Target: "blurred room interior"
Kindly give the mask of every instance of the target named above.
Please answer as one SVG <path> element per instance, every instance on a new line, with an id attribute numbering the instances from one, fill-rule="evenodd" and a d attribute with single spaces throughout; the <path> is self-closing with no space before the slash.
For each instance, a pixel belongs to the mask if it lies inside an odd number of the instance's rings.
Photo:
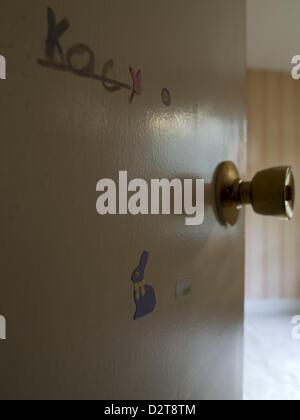
<path id="1" fill-rule="evenodd" d="M 300 399 L 300 373 L 299 342 L 292 339 L 292 318 L 300 313 L 300 263 L 298 255 L 300 237 L 299 232 L 299 197 L 296 197 L 295 218 L 291 223 L 280 223 L 274 219 L 257 217 L 250 209 L 247 213 L 246 236 L 246 319 L 245 348 L 245 399 Z M 280 166 L 287 161 L 292 165 L 295 172 L 296 181 L 299 180 L 300 147 L 299 143 L 300 129 L 300 83 L 291 78 L 291 58 L 300 53 L 300 28 L 298 20 L 300 15 L 300 0 L 248 0 L 248 61 L 247 84 L 248 144 L 248 177 L 250 178 L 262 167 Z"/>

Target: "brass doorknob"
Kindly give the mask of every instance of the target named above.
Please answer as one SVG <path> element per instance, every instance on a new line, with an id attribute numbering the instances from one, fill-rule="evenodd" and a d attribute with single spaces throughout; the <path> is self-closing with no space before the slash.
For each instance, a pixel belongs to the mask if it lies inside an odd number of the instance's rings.
<path id="1" fill-rule="evenodd" d="M 294 176 L 291 167 L 278 167 L 265 170 L 257 173 L 251 182 L 244 182 L 241 178 L 238 170 L 233 162 L 223 162 L 218 167 L 215 174 L 216 208 L 219 217 L 222 222 L 227 225 L 235 225 L 238 220 L 241 207 L 250 204 L 256 213 L 267 216 L 275 216 L 290 221 L 293 215 L 295 198 L 295 185 Z"/>

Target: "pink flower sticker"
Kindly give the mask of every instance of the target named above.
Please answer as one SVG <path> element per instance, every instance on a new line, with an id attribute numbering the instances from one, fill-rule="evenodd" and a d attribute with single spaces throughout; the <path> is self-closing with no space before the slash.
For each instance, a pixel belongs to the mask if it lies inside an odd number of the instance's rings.
<path id="1" fill-rule="evenodd" d="M 135 95 L 139 95 L 138 96 L 142 94 L 142 72 L 141 70 L 135 71 L 131 66 L 129 70 L 131 75 L 132 81 L 132 94 L 130 100 L 131 103 Z"/>

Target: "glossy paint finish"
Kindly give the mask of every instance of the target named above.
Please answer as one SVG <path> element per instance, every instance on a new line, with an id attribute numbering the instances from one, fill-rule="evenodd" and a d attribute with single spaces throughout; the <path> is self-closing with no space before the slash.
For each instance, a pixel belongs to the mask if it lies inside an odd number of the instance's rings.
<path id="1" fill-rule="evenodd" d="M 59 20 L 67 16 L 72 26 L 61 40 L 65 49 L 83 41 L 95 52 L 97 69 L 101 70 L 107 60 L 114 59 L 113 77 L 130 82 L 129 66 L 143 71 L 143 93 L 129 105 L 127 92 L 108 94 L 98 82 L 43 68 L 35 61 L 43 56 L 48 1 L 1 0 L 0 47 L 8 62 L 8 80 L 0 86 L 1 131 L 0 154 L 1 229 L 0 311 L 8 320 L 8 341 L 0 343 L 0 397 L 5 398 L 69 398 L 168 399 L 238 399 L 242 397 L 242 351 L 244 272 L 244 217 L 231 229 L 221 226 L 215 217 L 212 182 L 215 167 L 223 160 L 233 160 L 243 174 L 245 145 L 244 94 L 245 42 L 245 9 L 243 0 L 154 0 L 150 1 L 130 0 L 58 0 L 50 2 Z M 206 222 L 201 227 L 185 227 L 184 216 L 99 217 L 95 211 L 97 181 L 105 177 L 117 179 L 118 170 L 128 170 L 131 178 L 206 178 Z M 131 275 L 143 250 L 150 254 L 145 281 L 156 289 L 157 310 L 149 317 L 133 322 L 134 305 Z M 192 293 L 184 299 L 175 300 L 177 280 L 192 278 Z M 161 88 L 170 89 L 173 104 L 167 108 L 161 101 Z"/>

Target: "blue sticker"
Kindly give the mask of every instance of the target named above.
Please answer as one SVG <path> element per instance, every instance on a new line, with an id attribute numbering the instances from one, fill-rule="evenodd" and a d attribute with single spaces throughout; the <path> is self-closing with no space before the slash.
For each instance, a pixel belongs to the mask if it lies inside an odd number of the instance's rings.
<path id="1" fill-rule="evenodd" d="M 135 269 L 132 274 L 131 279 L 134 285 L 134 299 L 136 306 L 136 311 L 134 316 L 134 320 L 140 319 L 148 315 L 154 311 L 156 306 L 156 297 L 155 292 L 153 287 L 145 283 L 144 279 L 146 267 L 149 260 L 149 252 L 144 251 L 141 256 L 139 264 Z"/>

